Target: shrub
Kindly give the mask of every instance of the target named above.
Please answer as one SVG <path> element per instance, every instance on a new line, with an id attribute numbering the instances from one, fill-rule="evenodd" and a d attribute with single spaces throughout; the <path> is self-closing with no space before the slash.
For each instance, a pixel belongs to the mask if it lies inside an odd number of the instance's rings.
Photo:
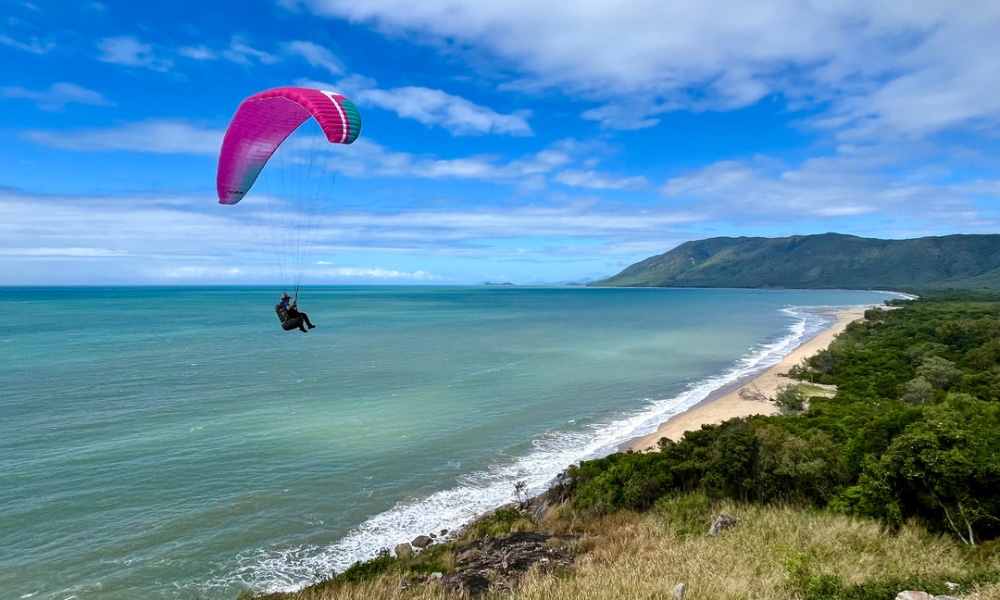
<path id="1" fill-rule="evenodd" d="M 780 387 L 776 396 L 775 402 L 783 415 L 793 415 L 801 413 L 805 409 L 806 399 L 805 394 L 798 385 L 789 384 Z"/>

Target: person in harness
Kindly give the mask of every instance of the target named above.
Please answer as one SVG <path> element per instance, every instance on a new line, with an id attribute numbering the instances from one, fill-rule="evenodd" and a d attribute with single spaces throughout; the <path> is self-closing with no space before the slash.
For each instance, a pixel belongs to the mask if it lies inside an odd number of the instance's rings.
<path id="1" fill-rule="evenodd" d="M 283 329 L 287 331 L 297 328 L 303 332 L 307 332 L 306 326 L 310 329 L 316 327 L 311 322 L 307 314 L 297 309 L 297 300 L 293 300 L 289 294 L 285 293 L 278 304 L 275 309 L 282 324 Z"/>

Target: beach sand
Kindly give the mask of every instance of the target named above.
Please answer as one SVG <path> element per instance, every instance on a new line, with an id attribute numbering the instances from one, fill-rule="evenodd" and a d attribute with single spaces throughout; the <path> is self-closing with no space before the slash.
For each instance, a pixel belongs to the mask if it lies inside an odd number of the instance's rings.
<path id="1" fill-rule="evenodd" d="M 711 396 L 701 403 L 661 424 L 655 432 L 637 439 L 628 444 L 626 448 L 639 452 L 655 450 L 660 439 L 665 437 L 678 442 L 685 432 L 699 429 L 706 424 L 717 424 L 733 418 L 761 414 L 771 415 L 779 413 L 775 403 L 740 398 L 739 391 L 745 388 L 773 399 L 781 387 L 798 381 L 787 378 L 787 371 L 829 346 L 838 334 L 844 331 L 849 323 L 863 318 L 864 312 L 872 307 L 853 307 L 839 311 L 826 313 L 837 318 L 830 327 L 804 342 L 779 362 L 752 379 L 720 395 Z"/>

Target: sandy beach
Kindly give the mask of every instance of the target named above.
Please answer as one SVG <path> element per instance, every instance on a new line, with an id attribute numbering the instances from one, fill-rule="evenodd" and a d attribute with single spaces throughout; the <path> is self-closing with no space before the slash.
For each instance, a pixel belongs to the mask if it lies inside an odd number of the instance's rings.
<path id="1" fill-rule="evenodd" d="M 853 321 L 863 318 L 864 312 L 872 307 L 862 306 L 828 313 L 837 319 L 828 329 L 807 340 L 786 356 L 777 364 L 772 366 L 754 378 L 725 393 L 711 396 L 701 403 L 661 424 L 655 432 L 637 439 L 628 445 L 629 449 L 642 452 L 657 448 L 658 441 L 664 437 L 678 442 L 686 431 L 697 430 L 704 424 L 717 424 L 733 418 L 761 414 L 776 414 L 778 410 L 774 403 L 742 399 L 739 390 L 746 388 L 773 399 L 780 387 L 796 381 L 788 378 L 787 373 L 791 368 L 824 349 Z"/>

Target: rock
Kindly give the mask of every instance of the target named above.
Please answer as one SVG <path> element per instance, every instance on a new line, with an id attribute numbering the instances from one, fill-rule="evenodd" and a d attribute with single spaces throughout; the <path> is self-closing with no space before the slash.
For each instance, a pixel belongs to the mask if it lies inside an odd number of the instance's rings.
<path id="1" fill-rule="evenodd" d="M 532 568 L 547 573 L 567 568 L 573 564 L 575 556 L 570 545 L 575 538 L 571 536 L 552 536 L 531 532 L 516 532 L 502 538 L 491 538 L 487 537 L 455 549 L 458 571 L 443 578 L 443 585 L 446 590 L 474 598 L 492 592 L 506 594 L 515 589 L 522 576 Z"/>
<path id="2" fill-rule="evenodd" d="M 736 518 L 725 514 L 720 514 L 719 516 L 712 525 L 709 531 L 709 535 L 713 536 L 717 536 L 720 531 L 735 526 L 740 520 Z"/>
<path id="3" fill-rule="evenodd" d="M 443 579 L 443 573 L 439 572 L 432 572 L 429 577 L 430 581 L 439 581 Z"/>
<path id="4" fill-rule="evenodd" d="M 457 559 L 459 563 L 469 563 L 475 561 L 480 551 L 476 548 L 471 548 L 464 551 L 459 554 Z"/>
<path id="5" fill-rule="evenodd" d="M 938 596 L 934 596 L 934 600 L 959 600 L 959 599 L 952 596 L 944 595 L 936 595 Z"/>
<path id="6" fill-rule="evenodd" d="M 395 547 L 395 553 L 396 557 L 401 559 L 406 558 L 412 555 L 413 549 L 410 544 L 406 542 L 399 544 Z"/>
<path id="7" fill-rule="evenodd" d="M 909 590 L 901 592 L 896 596 L 896 600 L 934 600 L 934 596 L 924 591 L 919 591 Z"/>
<path id="8" fill-rule="evenodd" d="M 432 538 L 426 535 L 420 535 L 411 542 L 411 546 L 422 549 L 427 547 L 433 542 Z"/>
<path id="9" fill-rule="evenodd" d="M 686 584 L 682 582 L 677 584 L 674 588 L 672 592 L 673 596 L 676 600 L 683 600 L 683 597 L 686 590 Z"/>

